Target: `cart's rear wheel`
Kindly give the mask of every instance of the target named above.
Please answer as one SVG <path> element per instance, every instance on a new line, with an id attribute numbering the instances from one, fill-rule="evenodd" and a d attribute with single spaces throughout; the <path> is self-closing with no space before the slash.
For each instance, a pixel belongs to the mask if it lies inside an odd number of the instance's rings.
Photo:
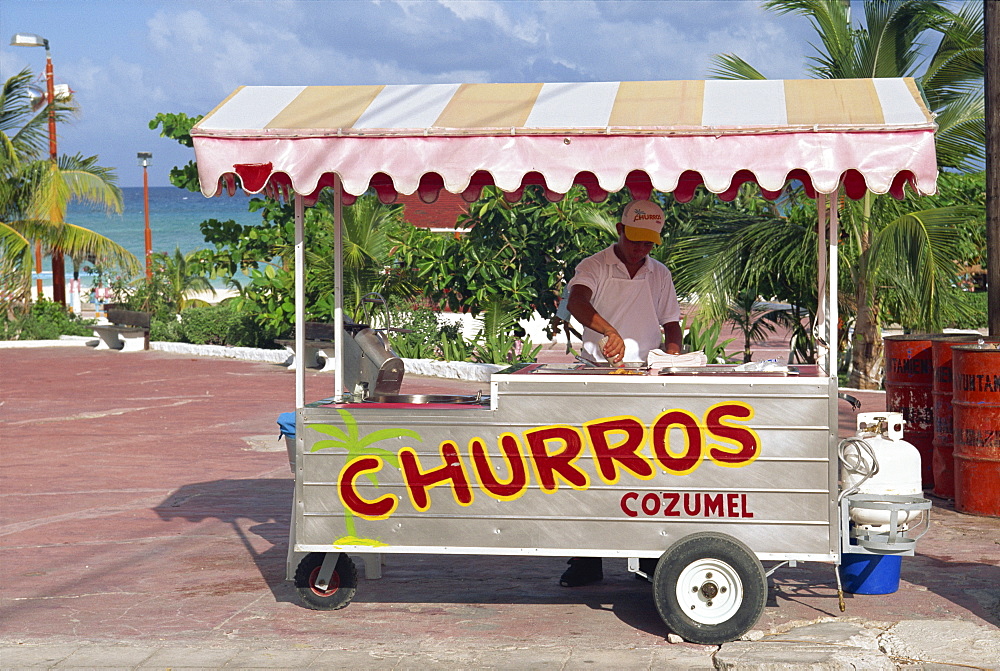
<path id="1" fill-rule="evenodd" d="M 318 588 L 316 584 L 325 555 L 324 553 L 310 553 L 300 561 L 295 574 L 294 583 L 300 597 L 307 607 L 318 610 L 336 610 L 348 606 L 356 592 L 357 582 L 357 572 L 354 562 L 347 554 L 341 552 L 326 590 Z"/>
<path id="2" fill-rule="evenodd" d="M 690 535 L 678 541 L 661 557 L 653 577 L 654 599 L 658 612 L 672 632 L 693 643 L 715 645 L 737 639 L 753 627 L 763 612 L 767 593 L 767 584 L 764 569 L 752 551 L 739 541 L 724 534 L 705 532 Z"/>

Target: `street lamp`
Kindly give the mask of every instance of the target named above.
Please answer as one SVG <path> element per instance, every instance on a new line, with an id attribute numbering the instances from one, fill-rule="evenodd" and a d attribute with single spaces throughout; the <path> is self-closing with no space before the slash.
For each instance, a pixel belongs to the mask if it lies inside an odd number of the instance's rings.
<path id="1" fill-rule="evenodd" d="M 55 98 L 55 91 L 53 67 L 48 40 L 38 35 L 29 33 L 16 33 L 11 40 L 11 46 L 44 47 L 46 52 L 46 66 L 45 73 L 47 84 L 47 101 L 49 105 L 49 115 L 48 113 L 50 160 L 57 161 L 56 136 L 55 126 L 56 122 L 54 102 Z"/>
<path id="2" fill-rule="evenodd" d="M 149 221 L 149 206 L 148 177 L 147 168 L 151 161 L 152 154 L 149 152 L 138 152 L 137 157 L 143 169 L 144 218 L 145 217 L 144 233 L 145 237 L 145 268 L 147 281 L 152 279 L 151 260 L 151 231 Z"/>
<path id="3" fill-rule="evenodd" d="M 30 33 L 16 33 L 11 40 L 11 46 L 37 47 L 44 47 L 46 52 L 46 63 L 45 74 L 47 83 L 48 123 L 50 159 L 54 164 L 58 160 L 57 153 L 55 98 L 55 90 L 53 66 L 48 40 L 38 35 Z M 53 301 L 66 305 L 65 289 L 65 270 L 63 252 L 52 249 Z M 42 263 L 41 242 L 36 240 L 35 255 L 36 272 L 40 275 L 36 280 L 37 295 L 40 300 L 42 296 L 42 281 L 40 277 L 42 270 Z M 54 223 L 61 223 L 61 214 L 55 208 L 49 217 Z"/>

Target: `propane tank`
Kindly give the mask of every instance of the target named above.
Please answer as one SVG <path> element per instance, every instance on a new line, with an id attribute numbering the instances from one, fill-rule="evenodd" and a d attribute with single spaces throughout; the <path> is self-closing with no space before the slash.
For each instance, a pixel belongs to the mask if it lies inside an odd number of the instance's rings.
<path id="1" fill-rule="evenodd" d="M 855 443 L 850 443 L 842 453 L 841 464 L 841 480 L 843 489 L 850 489 L 859 484 L 857 493 L 871 496 L 885 495 L 922 496 L 921 456 L 916 447 L 902 439 L 904 421 L 901 413 L 885 412 L 881 413 L 858 413 L 856 438 L 863 440 L 871 449 L 871 454 Z M 890 511 L 851 508 L 851 521 L 870 529 L 887 528 L 890 522 Z M 897 520 L 900 525 L 919 520 L 922 513 L 918 510 L 898 512 Z M 864 477 L 873 470 L 877 471 L 869 479 Z"/>

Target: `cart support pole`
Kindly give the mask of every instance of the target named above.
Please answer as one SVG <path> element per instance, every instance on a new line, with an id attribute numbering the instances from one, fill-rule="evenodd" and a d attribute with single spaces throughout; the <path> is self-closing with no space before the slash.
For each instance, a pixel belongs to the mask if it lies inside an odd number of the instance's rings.
<path id="1" fill-rule="evenodd" d="M 343 401 L 344 379 L 343 352 L 343 338 L 345 337 L 343 307 L 343 252 L 342 229 L 342 182 L 340 176 L 335 173 L 334 178 L 334 253 L 335 265 L 334 286 L 335 300 L 334 323 L 335 386 L 334 399 L 338 403 Z"/>
<path id="2" fill-rule="evenodd" d="M 829 250 L 829 318 L 830 322 L 829 337 L 829 352 L 830 362 L 829 375 L 834 378 L 838 378 L 839 302 L 838 284 L 839 280 L 839 220 L 838 216 L 839 186 L 830 194 L 829 201 L 830 213 Z"/>
<path id="3" fill-rule="evenodd" d="M 296 193 L 294 197 L 294 260 L 295 270 L 294 281 L 295 303 L 295 359 L 297 364 L 295 374 L 295 401 L 297 410 L 304 406 L 304 377 L 305 361 L 303 357 L 305 352 L 304 341 L 304 309 L 304 207 L 303 196 Z M 302 439 L 302 432 L 298 426 L 296 432 L 297 441 Z"/>
<path id="4" fill-rule="evenodd" d="M 827 209 L 828 199 L 827 194 L 818 193 L 816 198 L 817 220 L 817 308 L 812 331 L 817 345 L 817 354 L 818 362 L 827 373 L 830 369 L 828 355 L 829 327 L 827 305 L 828 268 L 827 243 Z"/>

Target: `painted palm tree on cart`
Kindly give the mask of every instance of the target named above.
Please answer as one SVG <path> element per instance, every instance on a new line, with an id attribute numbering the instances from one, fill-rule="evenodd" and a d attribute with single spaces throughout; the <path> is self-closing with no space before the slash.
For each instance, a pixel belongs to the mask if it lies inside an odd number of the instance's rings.
<path id="1" fill-rule="evenodd" d="M 816 78 L 855 78 L 916 77 L 939 126 L 936 136 L 938 165 L 945 171 L 980 170 L 985 158 L 985 130 L 983 89 L 984 45 L 982 2 L 963 2 L 955 12 L 939 2 L 928 0 L 868 0 L 863 4 L 864 23 L 852 20 L 850 3 L 845 0 L 769 0 L 763 5 L 774 12 L 807 16 L 820 38 L 809 72 Z M 878 388 L 882 373 L 881 318 L 886 299 L 896 301 L 911 320 L 910 329 L 940 329 L 942 310 L 952 293 L 947 290 L 958 275 L 955 227 L 972 214 L 967 208 L 958 206 L 927 209 L 926 201 L 897 200 L 868 192 L 860 202 L 840 202 L 842 227 L 841 250 L 842 273 L 841 314 L 854 315 L 849 384 L 858 388 Z M 744 237 L 741 245 L 719 246 L 729 256 L 728 265 L 741 270 L 714 283 L 719 291 L 735 293 L 764 268 L 774 268 L 773 255 L 776 248 L 814 253 L 802 245 L 802 228 L 792 225 L 776 227 L 769 236 Z M 713 74 L 721 79 L 767 79 L 761 72 L 734 54 L 716 56 Z M 706 269 L 716 273 L 728 260 Z M 777 238 L 786 233 L 786 246 Z M 930 54 L 928 45 L 938 44 Z"/>

